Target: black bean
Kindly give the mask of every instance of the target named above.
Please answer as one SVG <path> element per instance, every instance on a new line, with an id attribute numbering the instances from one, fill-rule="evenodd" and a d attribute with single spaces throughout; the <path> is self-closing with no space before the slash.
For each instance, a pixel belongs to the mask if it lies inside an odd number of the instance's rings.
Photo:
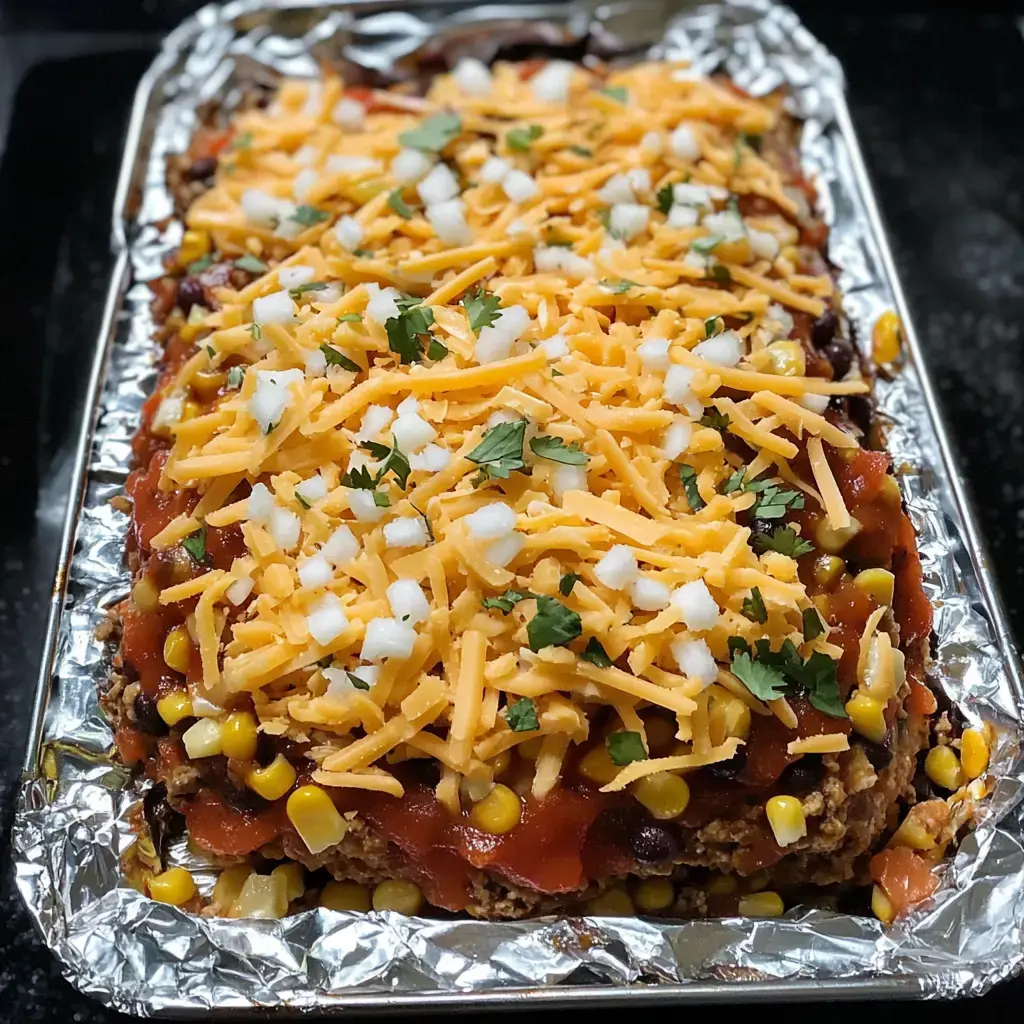
<path id="1" fill-rule="evenodd" d="M 229 785 L 222 790 L 225 802 L 234 809 L 243 813 L 252 812 L 258 812 L 269 806 L 269 802 L 248 787 L 239 789 Z"/>
<path id="2" fill-rule="evenodd" d="M 184 832 L 185 824 L 184 816 L 170 807 L 166 800 L 167 794 L 166 786 L 162 783 L 157 783 L 149 788 L 143 798 L 143 813 L 153 844 L 161 863 L 165 863 L 170 840 Z"/>
<path id="3" fill-rule="evenodd" d="M 158 712 L 156 698 L 141 691 L 136 696 L 133 707 L 136 722 L 143 731 L 151 735 L 158 736 L 165 735 L 168 731 L 168 726 Z"/>
<path id="4" fill-rule="evenodd" d="M 673 834 L 665 827 L 652 823 L 644 823 L 630 837 L 630 846 L 637 860 L 646 863 L 660 863 L 674 858 L 678 852 L 678 842 Z"/>
<path id="5" fill-rule="evenodd" d="M 705 770 L 717 778 L 725 780 L 735 779 L 743 770 L 748 759 L 745 751 L 741 746 L 731 758 L 708 765 Z"/>
<path id="6" fill-rule="evenodd" d="M 877 770 L 885 769 L 893 759 L 893 745 L 895 741 L 895 728 L 890 726 L 882 743 L 876 743 L 862 738 L 859 741 L 871 765 Z"/>
<path id="7" fill-rule="evenodd" d="M 828 309 L 813 323 L 811 330 L 811 341 L 815 348 L 822 349 L 832 342 L 838 326 L 838 318 L 834 310 Z"/>
<path id="8" fill-rule="evenodd" d="M 833 378 L 837 380 L 843 379 L 850 369 L 853 359 L 853 353 L 849 343 L 841 340 L 830 342 L 822 347 L 821 352 L 827 358 L 833 369 Z"/>
<path id="9" fill-rule="evenodd" d="M 215 174 L 218 162 L 216 157 L 212 156 L 205 156 L 194 161 L 188 169 L 187 175 L 190 180 L 197 181 L 205 180 L 211 177 Z"/>
<path id="10" fill-rule="evenodd" d="M 274 761 L 277 755 L 277 746 L 275 742 L 274 737 L 264 732 L 259 732 L 257 739 L 257 747 L 255 755 L 255 759 L 260 767 L 267 767 Z"/>
<path id="11" fill-rule="evenodd" d="M 186 276 L 180 282 L 178 287 L 177 304 L 186 316 L 194 305 L 204 305 L 205 297 L 203 287 L 197 278 L 190 276 Z"/>
<path id="12" fill-rule="evenodd" d="M 787 767 L 779 778 L 779 786 L 787 792 L 804 793 L 812 789 L 820 782 L 823 772 L 823 763 L 820 755 L 805 755 L 797 761 Z"/>

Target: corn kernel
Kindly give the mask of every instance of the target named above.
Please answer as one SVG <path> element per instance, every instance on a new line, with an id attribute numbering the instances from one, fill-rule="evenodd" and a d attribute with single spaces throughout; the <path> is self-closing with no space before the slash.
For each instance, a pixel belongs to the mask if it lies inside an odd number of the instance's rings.
<path id="1" fill-rule="evenodd" d="M 193 710 L 191 700 L 187 691 L 177 690 L 169 693 L 157 701 L 157 710 L 164 722 L 168 725 L 172 726 L 184 719 L 193 716 Z"/>
<path id="2" fill-rule="evenodd" d="M 658 716 L 651 716 L 645 719 L 644 724 L 647 741 L 648 749 L 652 756 L 666 751 L 673 743 L 678 726 L 674 721 Z"/>
<path id="3" fill-rule="evenodd" d="M 228 375 L 223 372 L 208 370 L 199 370 L 191 377 L 190 386 L 196 394 L 205 399 L 213 398 L 222 387 L 226 384 Z"/>
<path id="4" fill-rule="evenodd" d="M 317 854 L 341 841 L 348 829 L 348 825 L 338 811 L 333 801 L 326 791 L 316 785 L 304 785 L 295 790 L 289 797 L 286 806 L 288 818 L 311 853 Z M 291 773 L 294 782 L 294 769 Z"/>
<path id="5" fill-rule="evenodd" d="M 246 777 L 246 782 L 248 786 L 265 799 L 272 801 L 284 796 L 291 788 L 295 781 L 296 775 L 295 770 L 289 762 L 282 754 L 278 754 L 270 765 L 264 768 L 260 767 L 255 767 L 249 771 Z"/>
<path id="6" fill-rule="evenodd" d="M 710 878 L 705 887 L 707 893 L 711 895 L 730 895 L 735 893 L 738 889 L 738 883 L 736 879 L 733 875 L 725 874 L 716 874 Z"/>
<path id="7" fill-rule="evenodd" d="M 874 914 L 883 924 L 887 925 L 891 923 L 895 916 L 895 909 L 883 890 L 878 885 L 874 885 L 872 890 L 871 903 L 871 909 Z"/>
<path id="8" fill-rule="evenodd" d="M 134 585 L 132 591 L 132 602 L 140 612 L 149 613 L 156 611 L 159 606 L 159 589 L 150 576 L 144 574 Z"/>
<path id="9" fill-rule="evenodd" d="M 879 493 L 879 497 L 888 504 L 898 506 L 902 504 L 902 496 L 899 485 L 895 477 L 888 473 L 884 478 Z"/>
<path id="10" fill-rule="evenodd" d="M 492 777 L 496 779 L 500 778 L 508 769 L 511 763 L 511 749 L 505 749 L 489 761 L 492 771 Z"/>
<path id="11" fill-rule="evenodd" d="M 234 864 L 221 871 L 214 886 L 212 898 L 214 906 L 222 913 L 226 913 L 241 893 L 244 884 L 252 872 L 251 867 L 247 864 Z"/>
<path id="12" fill-rule="evenodd" d="M 784 904 L 778 893 L 770 891 L 751 894 L 740 899 L 738 907 L 738 913 L 743 916 L 763 918 L 771 918 L 780 916 L 784 911 Z"/>
<path id="13" fill-rule="evenodd" d="M 375 887 L 372 897 L 372 906 L 375 911 L 392 911 L 410 916 L 417 914 L 423 906 L 423 896 L 419 888 L 414 883 L 400 879 L 393 879 L 382 882 Z"/>
<path id="14" fill-rule="evenodd" d="M 807 835 L 806 818 L 800 800 L 792 796 L 774 796 L 767 801 L 765 808 L 767 818 L 778 845 L 784 847 L 791 845 Z"/>
<path id="15" fill-rule="evenodd" d="M 206 231 L 190 230 L 184 233 L 178 256 L 178 265 L 183 268 L 197 261 L 210 250 L 210 237 Z"/>
<path id="16" fill-rule="evenodd" d="M 954 750 L 948 746 L 937 746 L 928 751 L 925 761 L 925 772 L 928 778 L 936 785 L 949 791 L 953 791 L 963 786 L 966 780 L 963 770 Z"/>
<path id="17" fill-rule="evenodd" d="M 171 550 L 171 582 L 176 584 L 184 582 L 192 578 L 195 563 L 184 549 L 178 547 Z"/>
<path id="18" fill-rule="evenodd" d="M 870 597 L 880 606 L 891 606 L 893 600 L 895 576 L 891 572 L 882 568 L 869 568 L 858 573 L 854 578 L 855 585 L 864 593 Z"/>
<path id="19" fill-rule="evenodd" d="M 596 916 L 632 916 L 634 912 L 634 906 L 628 893 L 623 888 L 615 887 L 607 890 L 587 901 L 587 913 Z"/>
<path id="20" fill-rule="evenodd" d="M 723 698 L 715 697 L 709 707 L 709 729 L 712 739 L 712 743 L 716 745 L 731 737 L 745 740 L 749 734 L 751 723 L 751 713 L 749 707 L 742 701 L 735 697 Z"/>
<path id="21" fill-rule="evenodd" d="M 806 376 L 806 356 L 802 344 L 794 341 L 778 341 L 769 345 L 765 351 L 769 358 L 772 372 L 777 375 L 788 376 Z"/>
<path id="22" fill-rule="evenodd" d="M 892 846 L 905 846 L 918 851 L 926 851 L 934 849 L 937 842 L 936 837 L 930 834 L 917 817 L 909 815 L 900 825 L 890 840 Z"/>
<path id="23" fill-rule="evenodd" d="M 219 723 L 210 719 L 202 718 L 192 724 L 182 735 L 182 741 L 189 759 L 196 759 L 219 755 L 222 751 L 221 728 Z"/>
<path id="24" fill-rule="evenodd" d="M 818 548 L 830 554 L 838 554 L 861 530 L 861 523 L 851 516 L 851 521 L 848 527 L 840 529 L 835 529 L 830 526 L 827 517 L 819 520 L 815 529 L 815 537 Z"/>
<path id="25" fill-rule="evenodd" d="M 770 880 L 770 876 L 767 870 L 762 869 L 749 876 L 746 880 L 746 887 L 749 892 L 758 892 L 765 889 Z"/>
<path id="26" fill-rule="evenodd" d="M 258 731 L 255 719 L 248 711 L 231 712 L 222 722 L 222 746 L 224 755 L 232 759 L 246 761 L 250 760 L 255 756 L 258 740 Z"/>
<path id="27" fill-rule="evenodd" d="M 737 264 L 748 264 L 753 262 L 754 254 L 748 239 L 744 237 L 739 239 L 722 241 L 716 245 L 714 251 L 717 258 L 723 262 Z"/>
<path id="28" fill-rule="evenodd" d="M 188 902 L 196 894 L 196 887 L 193 877 L 184 867 L 172 867 L 148 880 L 149 897 L 160 902 L 176 906 L 180 906 Z"/>
<path id="29" fill-rule="evenodd" d="M 192 399 L 186 399 L 182 404 L 181 422 L 197 417 L 202 414 L 202 408 L 199 403 Z"/>
<path id="30" fill-rule="evenodd" d="M 604 743 L 594 747 L 581 758 L 578 764 L 579 773 L 588 781 L 600 786 L 610 783 L 617 775 L 621 768 L 613 763 Z"/>
<path id="31" fill-rule="evenodd" d="M 232 905 L 228 916 L 235 918 L 266 919 L 281 919 L 288 911 L 288 902 L 284 879 L 279 876 L 252 873 L 246 880 L 238 897 Z"/>
<path id="32" fill-rule="evenodd" d="M 646 807 L 656 819 L 666 820 L 676 818 L 684 812 L 690 800 L 689 786 L 681 776 L 666 772 L 657 772 L 640 778 L 633 786 L 632 791 L 637 800 Z"/>
<path id="33" fill-rule="evenodd" d="M 961 761 L 964 773 L 968 780 L 973 780 L 983 775 L 987 769 L 990 755 L 988 743 L 980 730 L 973 728 L 967 728 L 963 733 L 961 740 Z"/>
<path id="34" fill-rule="evenodd" d="M 502 783 L 494 786 L 486 796 L 473 805 L 470 815 L 470 821 L 473 826 L 488 834 L 499 835 L 509 832 L 519 823 L 522 811 L 521 801 L 515 792 Z"/>
<path id="35" fill-rule="evenodd" d="M 671 906 L 675 898 L 675 892 L 673 884 L 667 879 L 661 878 L 651 878 L 643 881 L 636 888 L 635 897 L 636 907 L 643 912 L 655 912 L 664 910 Z"/>
<path id="36" fill-rule="evenodd" d="M 367 202 L 386 188 L 387 186 L 384 180 L 380 178 L 365 178 L 360 180 L 341 184 L 337 190 L 338 194 L 360 206 Z"/>
<path id="37" fill-rule="evenodd" d="M 902 332 L 901 325 L 898 315 L 892 310 L 888 310 L 879 317 L 874 326 L 872 334 L 872 353 L 875 362 L 879 364 L 891 363 L 899 357 L 902 341 Z"/>
<path id="38" fill-rule="evenodd" d="M 880 702 L 858 690 L 845 705 L 845 709 L 855 731 L 873 742 L 880 743 L 884 741 L 886 730 L 886 724 L 884 718 L 884 707 Z"/>
<path id="39" fill-rule="evenodd" d="M 369 892 L 362 886 L 354 882 L 346 881 L 330 881 L 324 887 L 320 896 L 320 905 L 326 909 L 337 911 L 368 912 L 371 908 L 371 898 Z"/>
<path id="40" fill-rule="evenodd" d="M 293 862 L 277 865 L 271 872 L 271 876 L 281 880 L 286 898 L 290 902 L 300 898 L 305 893 L 305 883 L 303 870 L 300 864 Z"/>
<path id="41" fill-rule="evenodd" d="M 179 625 L 170 630 L 165 639 L 163 650 L 164 661 L 171 669 L 182 674 L 187 674 L 191 658 L 192 644 L 187 629 L 183 626 Z"/>

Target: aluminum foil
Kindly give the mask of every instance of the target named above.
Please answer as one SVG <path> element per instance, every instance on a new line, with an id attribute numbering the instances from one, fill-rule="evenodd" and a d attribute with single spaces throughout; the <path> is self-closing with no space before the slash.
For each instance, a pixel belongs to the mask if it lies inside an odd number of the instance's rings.
<path id="1" fill-rule="evenodd" d="M 98 347 L 39 686 L 38 702 L 13 837 L 18 885 L 35 921 L 72 983 L 103 1002 L 129 1012 L 189 1015 L 199 1011 L 477 1008 L 559 1003 L 714 999 L 979 994 L 1019 967 L 1024 923 L 1024 866 L 1020 742 L 1024 702 L 1017 663 L 924 372 L 844 101 L 841 68 L 788 9 L 760 0 L 685 6 L 670 1 L 474 6 L 464 3 L 329 3 L 310 7 L 245 1 L 204 9 L 173 33 L 139 88 L 115 210 L 114 237 L 118 261 Z M 690 58 L 704 71 L 720 68 L 757 95 L 785 85 L 795 113 L 806 119 L 802 158 L 816 177 L 849 315 L 863 340 L 880 311 L 896 304 L 908 326 L 910 357 L 899 375 L 878 385 L 880 406 L 912 519 L 919 530 L 927 593 L 936 604 L 936 679 L 970 719 L 992 721 L 1001 739 L 992 763 L 999 781 L 974 830 L 947 866 L 937 895 L 888 931 L 873 919 L 796 908 L 777 920 L 730 919 L 676 923 L 594 918 L 497 923 L 310 911 L 277 922 L 198 918 L 144 898 L 120 879 L 118 857 L 134 841 L 128 817 L 140 794 L 111 756 L 111 733 L 97 702 L 97 685 L 108 673 L 112 651 L 94 635 L 108 608 L 126 594 L 130 580 L 122 558 L 127 517 L 108 503 L 123 487 L 140 406 L 154 382 L 156 357 L 146 281 L 161 275 L 161 257 L 181 239 L 164 179 L 165 157 L 186 148 L 203 102 L 235 102 L 247 84 L 286 75 L 316 76 L 320 62 L 343 58 L 379 71 L 414 65 L 421 49 L 489 54 L 495 31 L 522 30 L 528 20 L 531 36 L 581 45 L 604 56 Z"/>

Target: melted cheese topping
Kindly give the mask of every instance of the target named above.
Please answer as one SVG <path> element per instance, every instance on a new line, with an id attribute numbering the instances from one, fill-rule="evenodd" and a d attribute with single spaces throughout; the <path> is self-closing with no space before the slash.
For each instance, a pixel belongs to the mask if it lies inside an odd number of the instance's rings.
<path id="1" fill-rule="evenodd" d="M 304 741 L 316 727 L 314 780 L 326 785 L 403 792 L 385 765 L 408 756 L 431 756 L 445 766 L 438 798 L 457 811 L 462 780 L 489 780 L 503 751 L 537 738 L 533 795 L 543 798 L 557 783 L 570 746 L 588 738 L 592 716 L 604 705 L 644 737 L 643 708 L 663 708 L 676 717 L 681 754 L 629 764 L 606 789 L 617 790 L 653 771 L 689 769 L 733 756 L 741 740 L 711 741 L 707 688 L 796 725 L 785 699 L 762 704 L 727 670 L 729 637 L 802 645 L 801 614 L 811 606 L 791 557 L 756 551 L 736 515 L 754 504 L 752 493 L 720 493 L 741 463 L 716 424 L 755 451 L 750 480 L 769 470 L 823 504 L 833 527 L 849 524 L 820 442 L 852 446 L 855 440 L 798 399 L 866 391 L 865 382 L 766 372 L 765 350 L 786 337 L 779 306 L 818 316 L 833 282 L 796 273 L 797 229 L 779 214 L 741 218 L 734 198 L 761 197 L 794 212 L 778 172 L 743 140 L 773 128 L 774 109 L 704 79 L 674 75 L 675 66 L 653 63 L 614 73 L 606 84 L 574 69 L 566 103 L 538 99 L 519 66 L 498 64 L 488 95 L 465 95 L 451 76 L 439 77 L 423 101 L 378 94 L 357 126 L 341 128 L 331 114 L 344 92 L 343 81 L 286 82 L 269 108 L 239 114 L 215 184 L 187 212 L 189 230 L 207 233 L 220 257 L 265 270 L 243 289 L 218 288 L 219 310 L 190 318 L 188 331 L 205 334 L 167 389 L 184 395 L 199 375 L 230 370 L 229 382 L 208 410 L 174 424 L 162 485 L 198 491 L 201 503 L 154 537 L 154 549 L 170 548 L 201 526 L 242 525 L 247 558 L 161 592 L 163 604 L 200 596 L 194 624 L 209 696 L 250 692 L 264 731 Z M 517 419 L 526 421 L 510 467 L 489 473 L 479 451 Z M 535 643 L 532 631 L 552 610 L 579 635 Z M 764 625 L 741 613 L 754 585 L 768 607 Z M 408 462 L 408 480 L 382 466 L 385 450 L 397 447 Z M 814 737 L 789 750 L 838 750 L 844 737 Z M 579 657 L 593 637 L 617 665 Z M 817 491 L 789 465 L 805 449 Z M 229 617 L 234 583 L 252 591 Z M 505 608 L 483 605 L 507 591 L 518 591 Z M 705 679 L 700 652 L 718 665 Z"/>

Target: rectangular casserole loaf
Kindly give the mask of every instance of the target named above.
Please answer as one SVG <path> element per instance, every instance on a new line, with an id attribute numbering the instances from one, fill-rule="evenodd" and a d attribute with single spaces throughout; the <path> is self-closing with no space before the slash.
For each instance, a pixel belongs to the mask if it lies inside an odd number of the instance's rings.
<path id="1" fill-rule="evenodd" d="M 942 797 L 983 772 L 984 735 L 958 734 L 924 679 L 931 620 L 911 525 L 871 416 L 870 381 L 845 324 L 812 188 L 798 166 L 799 127 L 781 105 L 665 62 L 611 70 L 556 61 L 484 64 L 466 58 L 425 92 L 295 80 L 198 130 L 189 152 L 169 167 L 185 228 L 180 248 L 153 290 L 163 349 L 160 377 L 135 439 L 128 555 L 136 583 L 118 612 L 119 650 L 106 702 L 122 759 L 154 780 L 140 825 L 152 840 L 131 868 L 153 896 L 208 914 L 275 916 L 318 904 L 339 909 L 446 910 L 496 918 L 552 912 L 775 915 L 794 900 L 831 899 L 874 878 L 873 908 L 884 920 L 934 890 L 932 864 L 960 825 Z M 226 866 L 212 900 L 201 900 L 183 869 L 162 870 L 160 849 L 181 818 L 191 840 Z M 875 331 L 880 360 L 898 359 L 898 324 L 890 313 Z M 934 744 L 916 788 L 919 755 Z"/>

